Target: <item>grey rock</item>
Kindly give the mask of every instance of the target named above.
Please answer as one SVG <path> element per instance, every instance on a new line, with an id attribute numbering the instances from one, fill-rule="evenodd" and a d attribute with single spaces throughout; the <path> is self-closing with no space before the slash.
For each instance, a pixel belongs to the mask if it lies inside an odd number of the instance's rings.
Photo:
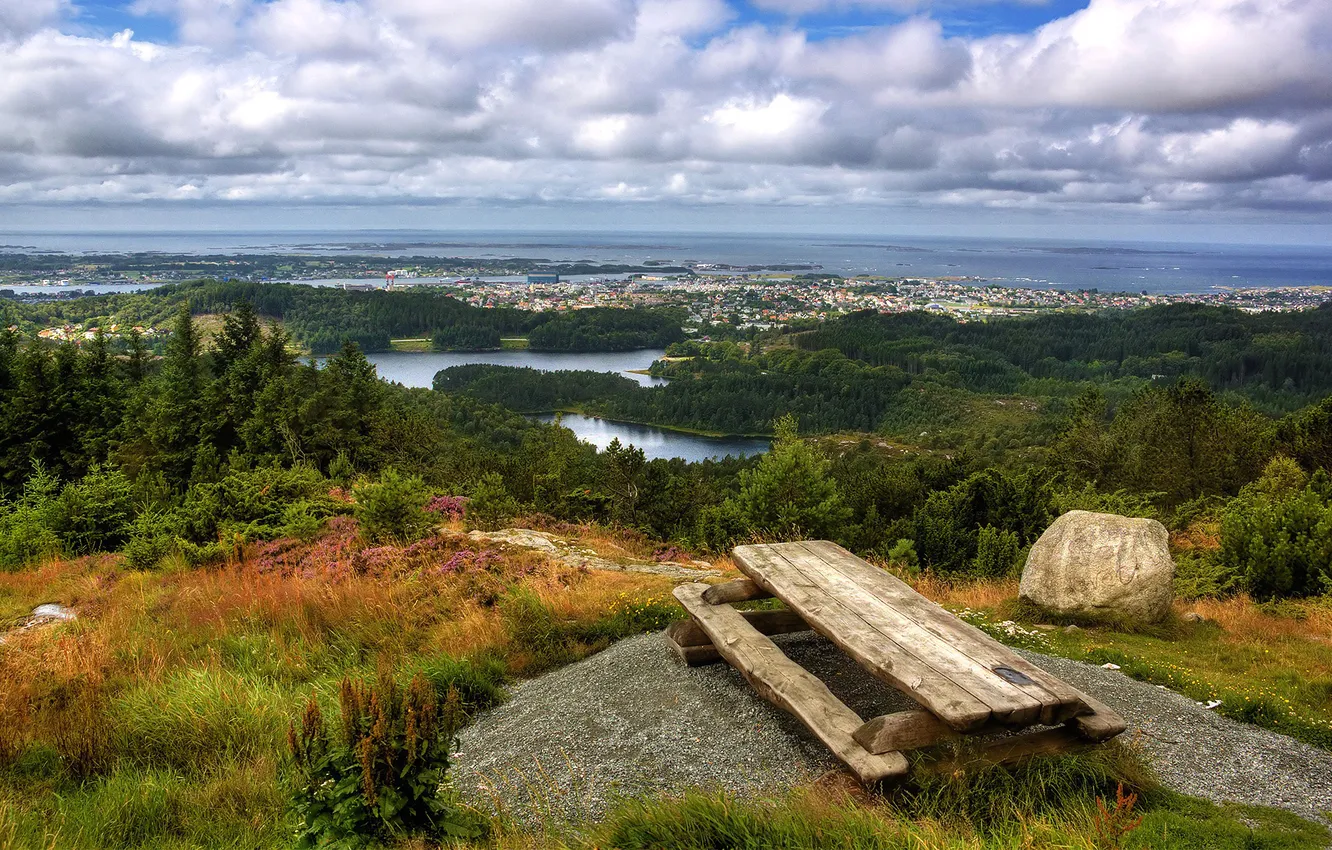
<path id="1" fill-rule="evenodd" d="M 1032 546 L 1020 582 L 1020 597 L 1044 609 L 1066 615 L 1129 617 L 1147 623 L 1159 622 L 1168 615 L 1173 597 L 1174 564 L 1169 551 L 1167 530 L 1158 521 L 1083 511 L 1071 511 L 1058 518 Z"/>

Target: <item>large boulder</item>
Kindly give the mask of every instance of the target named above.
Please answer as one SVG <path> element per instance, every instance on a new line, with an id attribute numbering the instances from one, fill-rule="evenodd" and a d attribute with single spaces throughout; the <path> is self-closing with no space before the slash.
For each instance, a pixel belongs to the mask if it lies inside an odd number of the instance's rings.
<path id="1" fill-rule="evenodd" d="M 1168 533 L 1162 524 L 1154 520 L 1075 510 L 1060 516 L 1032 546 L 1021 576 L 1020 597 L 1050 612 L 1097 618 L 1131 619 L 1148 623 L 1160 622 L 1169 613 L 1173 593 L 1174 564 L 1168 548 Z"/>

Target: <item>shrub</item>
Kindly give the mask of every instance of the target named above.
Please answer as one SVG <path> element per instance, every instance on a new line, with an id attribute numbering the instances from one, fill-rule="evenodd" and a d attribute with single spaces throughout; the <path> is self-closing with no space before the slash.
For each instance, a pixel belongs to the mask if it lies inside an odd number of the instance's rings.
<path id="1" fill-rule="evenodd" d="M 763 455 L 755 467 L 741 471 L 739 478 L 739 492 L 732 500 L 749 529 L 764 535 L 794 538 L 835 536 L 850 517 L 850 510 L 841 498 L 830 472 L 831 464 L 812 446 L 799 438 L 796 419 L 788 414 L 775 422 L 776 437 L 771 450 Z"/>
<path id="2" fill-rule="evenodd" d="M 1188 600 L 1228 596 L 1237 591 L 1241 583 L 1240 572 L 1232 566 L 1222 563 L 1213 553 L 1181 552 L 1175 556 L 1176 569 L 1173 585 L 1176 596 Z"/>
<path id="3" fill-rule="evenodd" d="M 291 801 L 300 821 L 298 837 L 303 846 L 366 846 L 375 840 L 421 835 L 452 840 L 480 837 L 486 830 L 482 819 L 457 805 L 442 789 L 449 763 L 449 750 L 457 724 L 456 697 L 441 707 L 429 682 L 419 673 L 404 691 L 385 670 L 373 687 L 343 679 L 339 692 L 340 724 L 336 734 L 331 734 L 315 699 L 310 700 L 300 721 L 289 728 L 288 740 L 296 776 Z"/>
<path id="4" fill-rule="evenodd" d="M 472 494 L 465 505 L 465 517 L 469 526 L 484 530 L 492 530 L 502 527 L 518 510 L 517 502 L 509 495 L 500 476 L 494 472 L 485 474 L 475 486 Z"/>
<path id="5" fill-rule="evenodd" d="M 446 521 L 460 520 L 464 517 L 467 501 L 467 497 L 447 496 L 435 496 L 426 504 L 425 509 L 428 513 L 435 515 L 439 520 Z"/>
<path id="6" fill-rule="evenodd" d="M 119 469 L 94 466 L 79 482 L 66 484 L 52 504 L 51 525 L 71 553 L 86 554 L 119 549 L 127 538 L 134 513 L 133 498 L 133 484 Z"/>
<path id="7" fill-rule="evenodd" d="M 1332 589 L 1332 481 L 1321 469 L 1301 488 L 1295 490 L 1289 470 L 1269 465 L 1270 474 L 1246 488 L 1228 507 L 1222 523 L 1220 562 L 1241 576 L 1246 588 L 1256 599 L 1267 599 L 1316 595 Z"/>
<path id="8" fill-rule="evenodd" d="M 355 468 L 345 450 L 337 454 L 329 464 L 328 471 L 328 478 L 344 489 L 350 487 L 356 472 Z"/>
<path id="9" fill-rule="evenodd" d="M 999 572 L 981 572 L 987 575 L 1003 574 L 1016 559 L 1018 549 L 1034 542 L 1054 518 L 1055 501 L 1049 483 L 1036 473 L 1009 475 L 993 468 L 973 475 L 946 490 L 934 491 L 916 511 L 913 520 L 914 542 L 922 564 L 946 573 L 966 573 L 977 569 L 982 532 L 988 527 L 993 530 L 985 533 L 987 550 L 984 569 Z M 1007 564 L 999 563 L 1006 558 L 1011 558 Z"/>
<path id="10" fill-rule="evenodd" d="M 32 475 L 25 481 L 23 493 L 17 502 L 9 507 L 0 502 L 0 569 L 16 569 L 41 557 L 59 553 L 62 549 L 60 537 L 52 528 L 50 520 L 53 512 L 54 500 L 59 488 L 59 480 L 37 462 Z"/>
<path id="11" fill-rule="evenodd" d="M 1010 574 L 1017 568 L 1021 547 L 1017 536 L 1014 532 L 1000 530 L 992 526 L 986 525 L 977 531 L 977 553 L 970 570 L 972 574 L 981 577 L 1000 577 Z"/>
<path id="12" fill-rule="evenodd" d="M 129 567 L 140 570 L 147 570 L 156 568 L 162 560 L 175 549 L 176 537 L 174 530 L 175 523 L 174 516 L 154 511 L 147 511 L 138 515 L 129 526 L 128 537 L 123 552 Z"/>
<path id="13" fill-rule="evenodd" d="M 424 510 L 430 497 L 420 477 L 400 475 L 393 467 L 384 468 L 377 483 L 366 484 L 355 489 L 356 514 L 363 533 L 372 541 L 410 543 L 423 537 L 431 528 L 434 518 Z"/>
<path id="14" fill-rule="evenodd" d="M 893 563 L 914 572 L 918 568 L 919 562 L 914 543 L 910 538 L 900 538 L 888 549 L 887 558 Z"/>
<path id="15" fill-rule="evenodd" d="M 269 467 L 252 470 L 232 471 L 215 483 L 202 483 L 190 487 L 183 505 L 179 510 L 180 522 L 179 536 L 197 543 L 216 541 L 221 535 L 249 540 L 273 539 L 286 533 L 287 515 L 293 504 L 305 503 L 307 512 L 322 519 L 345 510 L 345 506 L 328 496 L 328 483 L 318 471 L 304 465 L 293 468 Z"/>

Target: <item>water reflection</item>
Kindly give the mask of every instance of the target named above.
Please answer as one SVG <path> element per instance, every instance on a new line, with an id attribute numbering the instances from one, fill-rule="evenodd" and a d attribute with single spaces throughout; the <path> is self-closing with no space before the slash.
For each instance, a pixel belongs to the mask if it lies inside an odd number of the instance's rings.
<path id="1" fill-rule="evenodd" d="M 408 386 L 430 388 L 436 373 L 448 367 L 472 364 L 485 364 L 532 368 L 544 371 L 577 370 L 618 373 L 647 387 L 665 382 L 629 370 L 645 370 L 665 353 L 660 348 L 625 352 L 570 353 L 521 350 L 508 350 L 485 352 L 384 352 L 367 355 L 367 359 L 375 365 L 381 378 Z"/>
<path id="2" fill-rule="evenodd" d="M 578 438 L 604 450 L 613 439 L 619 439 L 622 444 L 631 444 L 641 449 L 649 460 L 659 458 L 680 458 L 693 462 L 728 456 L 746 457 L 766 452 L 769 448 L 769 441 L 755 438 L 716 438 L 694 435 L 651 426 L 620 422 L 575 414 L 563 414 L 561 424 L 573 431 Z M 551 422 L 557 417 L 553 414 L 545 414 L 532 417 L 540 421 Z"/>

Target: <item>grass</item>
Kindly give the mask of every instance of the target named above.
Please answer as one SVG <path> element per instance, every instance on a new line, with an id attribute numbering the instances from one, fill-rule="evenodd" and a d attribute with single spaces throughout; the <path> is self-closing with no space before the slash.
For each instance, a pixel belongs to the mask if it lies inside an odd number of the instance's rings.
<path id="1" fill-rule="evenodd" d="M 454 558 L 462 543 L 430 549 L 428 559 L 377 547 L 375 574 L 356 574 L 331 561 L 316 570 L 302 552 L 324 556 L 327 540 L 315 540 L 285 552 L 280 563 L 251 552 L 241 563 L 209 569 L 132 573 L 109 557 L 49 562 L 34 570 L 0 575 L 0 631 L 19 622 L 34 605 L 54 600 L 75 607 L 80 619 L 11 635 L 0 651 L 0 847 L 280 847 L 290 843 L 284 793 L 280 786 L 287 726 L 311 694 L 331 708 L 342 676 L 369 678 L 384 663 L 405 681 L 419 670 L 442 694 L 453 688 L 473 712 L 503 700 L 505 684 L 517 675 L 576 660 L 630 633 L 662 627 L 677 611 L 666 604 L 670 582 L 645 574 L 588 572 L 556 564 L 533 552 L 475 554 L 446 575 L 430 568 Z M 621 544 L 631 550 L 643 545 L 632 537 Z"/>
<path id="2" fill-rule="evenodd" d="M 501 338 L 501 350 L 521 350 L 529 348 L 529 340 L 526 338 Z"/>
<path id="3" fill-rule="evenodd" d="M 0 848 L 278 848 L 290 846 L 292 833 L 283 786 L 286 726 L 311 695 L 331 709 L 342 677 L 369 678 L 385 664 L 405 681 L 419 671 L 442 694 L 454 689 L 471 712 L 500 702 L 511 679 L 577 660 L 626 635 L 660 628 L 679 615 L 665 579 L 649 575 L 576 569 L 527 550 L 463 552 L 464 540 L 442 540 L 423 549 L 381 547 L 350 568 L 358 543 L 337 537 L 342 530 L 279 550 L 254 547 L 239 562 L 214 568 L 132 572 L 110 557 L 50 561 L 27 571 L 0 574 L 0 632 L 16 624 L 38 603 L 56 601 L 76 608 L 80 619 L 11 634 L 0 650 Z M 747 801 L 707 794 L 627 801 L 603 823 L 571 828 L 551 824 L 545 837 L 499 831 L 497 847 L 744 847 L 911 848 L 1311 847 L 1326 841 L 1322 829 L 1282 812 L 1207 804 L 1161 792 L 1127 748 L 1115 746 L 1002 771 L 926 775 L 887 797 L 868 795 L 834 777 L 786 798 Z M 1275 726 L 1327 710 L 1332 616 L 1317 604 L 1264 608 L 1242 598 L 1190 606 L 1213 622 L 1172 625 L 1168 636 L 1089 629 L 1071 635 L 1031 631 L 1046 650 L 1095 660 L 1112 652 L 1127 672 L 1205 696 L 1250 694 L 1254 722 Z M 971 607 L 990 629 L 1012 606 L 1012 583 L 945 585 L 924 578 L 921 590 L 954 607 Z M 649 560 L 663 553 L 656 541 L 631 533 L 563 524 L 548 527 L 611 560 Z M 1098 833 L 1120 787 L 1141 795 L 1123 822 L 1144 818 L 1117 846 Z"/>
<path id="4" fill-rule="evenodd" d="M 416 338 L 414 339 L 394 339 L 390 340 L 390 350 L 396 352 L 424 353 L 432 351 L 431 340 L 427 338 Z"/>
<path id="5" fill-rule="evenodd" d="M 1176 603 L 1173 616 L 1162 626 L 1143 629 L 1094 624 L 1068 634 L 1058 628 L 1029 636 L 1033 625 L 1051 620 L 1032 617 L 1018 602 L 1015 580 L 951 584 L 927 577 L 914 580 L 919 590 L 954 611 L 969 610 L 980 614 L 979 623 L 999 639 L 1094 664 L 1115 663 L 1132 678 L 1166 686 L 1199 701 L 1220 700 L 1219 714 L 1277 731 L 1321 747 L 1332 749 L 1332 604 L 1327 601 L 1286 602 L 1280 605 L 1259 605 L 1245 596 Z M 1011 619 L 1025 626 L 1016 634 L 1006 634 L 992 626 Z M 1200 622 L 1184 621 L 1185 613 L 1197 613 L 1205 619 Z"/>
<path id="6" fill-rule="evenodd" d="M 838 850 L 1075 848 L 1110 850 L 1114 848 L 1276 850 L 1325 846 L 1330 834 L 1322 827 L 1280 811 L 1248 806 L 1218 806 L 1162 790 L 1131 749 L 1116 744 L 1087 753 L 1034 760 L 1010 771 L 997 767 L 941 777 L 918 769 L 904 785 L 879 797 L 840 781 L 820 783 L 780 799 L 742 800 L 722 794 L 691 793 L 680 797 L 627 801 L 604 821 L 563 839 L 568 848 L 614 847 L 629 850 L 712 850 L 716 848 L 772 848 Z"/>
<path id="7" fill-rule="evenodd" d="M 767 850 L 1014 850 L 1021 848 L 1185 850 L 1288 850 L 1326 846 L 1328 835 L 1324 829 L 1282 812 L 1254 807 L 1217 806 L 1201 801 L 1162 794 L 1152 807 L 1132 810 L 1132 818 L 1102 817 L 1092 800 L 1063 804 L 1056 812 L 1025 816 L 990 830 L 978 830 L 954 820 L 918 815 L 888 802 L 865 802 L 848 793 L 814 791 L 777 801 L 742 801 L 723 796 L 692 795 L 681 798 L 631 803 L 615 813 L 589 836 L 564 843 L 567 847 L 590 848 L 611 847 L 623 850 L 714 850 L 724 848 Z M 1107 807 L 1114 812 L 1113 797 Z"/>

